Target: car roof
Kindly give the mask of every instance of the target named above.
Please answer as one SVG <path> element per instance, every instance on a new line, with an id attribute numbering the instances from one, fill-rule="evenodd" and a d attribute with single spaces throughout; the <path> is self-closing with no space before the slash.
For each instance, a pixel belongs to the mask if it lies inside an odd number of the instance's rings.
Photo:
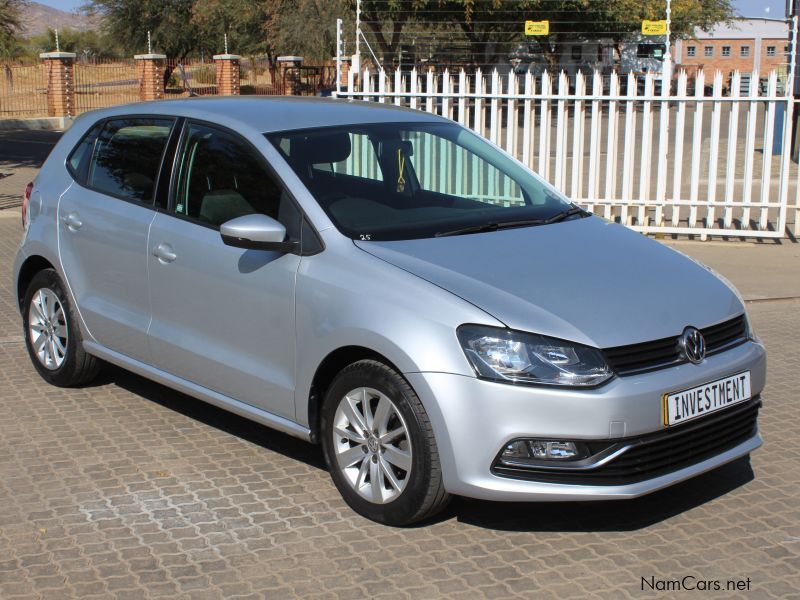
<path id="1" fill-rule="evenodd" d="M 255 129 L 263 133 L 333 126 L 388 122 L 442 122 L 447 120 L 432 114 L 387 104 L 357 100 L 311 97 L 263 96 L 232 96 L 228 97 L 209 97 L 143 102 L 118 106 L 91 112 L 95 119 L 130 114 L 149 114 L 187 117 L 214 122 L 222 118 L 226 121 L 238 121 L 243 127 Z"/>

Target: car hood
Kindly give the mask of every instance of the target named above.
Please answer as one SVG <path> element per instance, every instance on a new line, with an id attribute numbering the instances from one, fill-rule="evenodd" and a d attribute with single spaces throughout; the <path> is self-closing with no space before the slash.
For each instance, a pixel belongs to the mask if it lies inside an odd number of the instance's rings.
<path id="1" fill-rule="evenodd" d="M 416 275 L 472 303 L 513 329 L 529 331 L 604 348 L 642 342 L 680 334 L 689 325 L 700 328 L 715 324 L 741 314 L 744 308 L 738 296 L 729 286 L 700 264 L 682 254 L 624 227 L 593 216 L 555 224 L 449 237 L 385 242 L 355 241 L 359 248 L 389 263 Z"/>

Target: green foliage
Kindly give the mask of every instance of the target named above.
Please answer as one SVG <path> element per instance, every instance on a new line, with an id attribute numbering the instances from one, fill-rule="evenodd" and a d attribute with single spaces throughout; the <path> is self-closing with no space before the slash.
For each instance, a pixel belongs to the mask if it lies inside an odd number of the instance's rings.
<path id="1" fill-rule="evenodd" d="M 85 10 L 103 15 L 103 32 L 114 38 L 130 53 L 146 53 L 148 49 L 147 42 L 147 32 L 151 33 L 152 50 L 182 60 L 198 47 L 198 28 L 191 18 L 192 10 L 196 0 L 89 0 Z"/>
<path id="2" fill-rule="evenodd" d="M 550 35 L 536 39 L 545 55 L 554 60 L 562 44 L 568 41 L 603 36 L 618 42 L 640 31 L 642 19 L 665 19 L 666 0 L 366 0 L 362 0 L 362 11 L 365 30 L 383 54 L 384 63 L 389 63 L 398 56 L 400 45 L 408 43 L 408 36 L 403 35 L 404 30 L 427 31 L 436 39 L 448 39 L 451 45 L 467 45 L 471 48 L 472 60 L 477 63 L 489 63 L 492 56 L 504 55 L 525 38 L 523 30 L 525 20 L 547 20 L 551 22 Z M 691 35 L 695 27 L 707 28 L 717 22 L 730 20 L 734 14 L 731 0 L 672 0 L 673 33 L 679 36 Z M 355 9 L 355 0 L 349 0 L 351 8 Z"/>
<path id="3" fill-rule="evenodd" d="M 363 29 L 370 45 L 385 67 L 397 62 L 405 46 L 413 44 L 418 58 L 461 55 L 476 63 L 488 63 L 505 56 L 525 38 L 523 30 L 525 20 L 551 20 L 551 35 L 533 40 L 551 61 L 555 60 L 562 45 L 571 41 L 601 36 L 618 42 L 639 31 L 642 19 L 664 18 L 666 0 L 361 0 Z M 337 18 L 343 18 L 347 52 L 352 52 L 356 0 L 88 0 L 86 9 L 103 15 L 103 38 L 80 40 L 76 47 L 87 47 L 98 53 L 104 52 L 103 39 L 113 40 L 126 56 L 147 51 L 147 31 L 151 31 L 153 51 L 181 60 L 190 55 L 206 56 L 222 52 L 227 32 L 229 52 L 247 56 L 291 54 L 301 55 L 309 62 L 319 62 L 335 55 L 335 23 Z M 717 22 L 729 20 L 733 15 L 732 0 L 672 0 L 673 36 L 689 36 L 696 27 L 707 28 Z M 6 6 L 17 5 L 22 0 L 0 0 L 0 15 Z M 369 56 L 369 50 L 362 43 L 362 55 Z"/>
<path id="4" fill-rule="evenodd" d="M 62 51 L 77 53 L 79 58 L 110 58 L 120 56 L 124 56 L 123 49 L 118 46 L 113 38 L 93 30 L 84 31 L 68 28 L 58 30 L 59 46 Z M 55 32 L 52 28 L 45 33 L 27 39 L 26 48 L 27 53 L 37 57 L 39 53 L 52 51 L 56 49 Z"/>
<path id="5" fill-rule="evenodd" d="M 273 9 L 264 31 L 267 38 L 271 40 L 276 54 L 287 54 L 303 56 L 306 61 L 319 63 L 336 55 L 336 18 L 343 18 L 346 28 L 353 32 L 354 13 L 347 0 L 277 0 L 270 3 Z"/>
<path id="6" fill-rule="evenodd" d="M 0 0 L 0 55 L 5 56 L 15 56 L 19 51 L 19 42 L 16 35 L 20 28 L 20 11 L 23 1 L 21 0 Z"/>
<path id="7" fill-rule="evenodd" d="M 231 53 L 246 54 L 272 54 L 273 44 L 265 34 L 265 28 L 270 18 L 269 2 L 255 2 L 244 0 L 196 0 L 192 9 L 191 19 L 197 30 L 199 48 L 209 53 L 220 53 L 224 51 L 224 34 L 228 34 L 228 48 Z"/>

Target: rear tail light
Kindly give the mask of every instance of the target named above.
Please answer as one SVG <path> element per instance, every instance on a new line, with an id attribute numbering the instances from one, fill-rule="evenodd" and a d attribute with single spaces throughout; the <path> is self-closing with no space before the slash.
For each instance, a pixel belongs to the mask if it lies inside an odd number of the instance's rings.
<path id="1" fill-rule="evenodd" d="M 27 186 L 23 195 L 21 211 L 22 225 L 24 230 L 27 226 L 28 208 L 30 199 L 34 184 L 31 181 Z"/>

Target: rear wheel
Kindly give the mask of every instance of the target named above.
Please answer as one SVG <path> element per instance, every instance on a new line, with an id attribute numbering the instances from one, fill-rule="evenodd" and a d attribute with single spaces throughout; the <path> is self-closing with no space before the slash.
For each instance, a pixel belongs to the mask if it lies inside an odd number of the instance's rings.
<path id="1" fill-rule="evenodd" d="M 34 366 L 42 377 L 51 384 L 62 387 L 73 386 L 88 382 L 95 377 L 100 367 L 99 360 L 83 351 L 82 339 L 77 320 L 58 274 L 52 269 L 46 269 L 36 274 L 29 285 L 24 299 L 23 312 L 23 322 L 26 345 Z"/>
<path id="2" fill-rule="evenodd" d="M 404 525 L 430 517 L 447 505 L 449 496 L 444 489 L 438 452 L 428 416 L 414 391 L 400 375 L 384 364 L 373 360 L 364 360 L 350 365 L 337 375 L 327 392 L 322 417 L 323 448 L 332 479 L 345 500 L 355 511 L 372 520 L 392 525 Z"/>

